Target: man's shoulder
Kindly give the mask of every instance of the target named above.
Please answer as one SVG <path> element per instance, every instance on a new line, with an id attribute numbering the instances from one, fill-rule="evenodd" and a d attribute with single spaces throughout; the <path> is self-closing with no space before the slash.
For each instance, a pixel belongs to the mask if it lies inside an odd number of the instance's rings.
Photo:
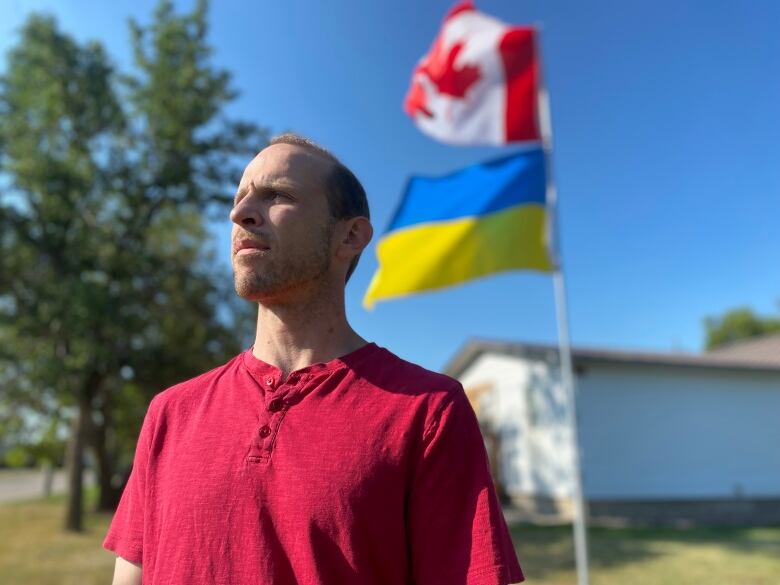
<path id="1" fill-rule="evenodd" d="M 369 382 L 381 387 L 405 393 L 418 394 L 436 394 L 444 396 L 463 392 L 462 385 L 458 380 L 447 375 L 429 369 L 409 360 L 403 358 L 386 348 L 381 347 L 370 369 L 366 368 L 365 372 L 361 373 Z"/>
<path id="2" fill-rule="evenodd" d="M 225 373 L 235 366 L 242 357 L 244 352 L 241 352 L 224 363 L 191 378 L 184 380 L 166 388 L 159 392 L 153 397 L 151 407 L 157 409 L 163 409 L 174 404 L 185 404 L 193 400 L 197 400 L 202 394 L 203 390 L 212 384 Z"/>
<path id="3" fill-rule="evenodd" d="M 421 425 L 421 438 L 427 441 L 439 427 L 444 417 L 455 421 L 456 426 L 464 424 L 474 413 L 464 389 L 460 381 L 445 374 L 434 371 L 401 357 L 382 347 L 383 355 L 379 356 L 373 371 L 369 371 L 367 380 L 380 390 L 382 395 L 393 396 L 392 402 L 406 412 L 413 412 Z"/>

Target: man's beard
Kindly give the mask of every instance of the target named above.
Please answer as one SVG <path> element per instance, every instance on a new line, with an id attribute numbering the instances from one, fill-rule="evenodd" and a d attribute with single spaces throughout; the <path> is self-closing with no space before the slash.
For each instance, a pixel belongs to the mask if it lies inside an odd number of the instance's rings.
<path id="1" fill-rule="evenodd" d="M 329 272 L 331 263 L 330 248 L 334 226 L 334 222 L 328 222 L 320 231 L 319 237 L 312 237 L 313 245 L 306 251 L 299 250 L 286 257 L 278 256 L 284 253 L 274 246 L 269 250 L 270 257 L 258 261 L 259 267 L 254 269 L 251 257 L 244 259 L 234 258 L 234 284 L 237 295 L 247 300 L 258 302 L 264 299 L 277 298 L 304 285 L 320 280 Z M 240 263 L 244 266 L 236 267 Z"/>

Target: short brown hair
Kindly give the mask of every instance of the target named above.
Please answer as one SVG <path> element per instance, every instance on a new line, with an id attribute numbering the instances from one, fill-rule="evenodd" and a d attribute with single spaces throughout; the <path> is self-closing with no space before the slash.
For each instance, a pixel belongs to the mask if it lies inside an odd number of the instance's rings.
<path id="1" fill-rule="evenodd" d="M 331 217 L 335 220 L 357 217 L 365 217 L 370 219 L 369 207 L 365 190 L 353 172 L 342 163 L 333 154 L 310 139 L 294 133 L 286 132 L 273 137 L 269 142 L 269 146 L 276 144 L 288 144 L 302 147 L 324 158 L 333 164 L 332 171 L 327 178 L 326 190 Z M 346 274 L 346 282 L 350 278 L 358 263 L 361 254 L 357 254 L 351 263 Z"/>

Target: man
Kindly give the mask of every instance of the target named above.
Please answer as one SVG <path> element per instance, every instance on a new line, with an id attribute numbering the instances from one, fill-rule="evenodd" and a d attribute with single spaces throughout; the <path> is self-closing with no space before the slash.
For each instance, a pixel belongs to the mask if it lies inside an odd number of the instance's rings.
<path id="1" fill-rule="evenodd" d="M 476 418 L 458 381 L 427 371 L 360 337 L 346 321 L 343 288 L 373 234 L 365 192 L 355 176 L 328 152 L 303 137 L 287 134 L 275 138 L 245 169 L 231 213 L 234 280 L 238 295 L 259 305 L 254 345 L 222 366 L 160 392 L 150 403 L 136 448 L 133 470 L 103 545 L 118 555 L 113 584 L 157 584 L 368 585 L 506 585 L 523 579 L 488 470 L 488 462 Z"/>

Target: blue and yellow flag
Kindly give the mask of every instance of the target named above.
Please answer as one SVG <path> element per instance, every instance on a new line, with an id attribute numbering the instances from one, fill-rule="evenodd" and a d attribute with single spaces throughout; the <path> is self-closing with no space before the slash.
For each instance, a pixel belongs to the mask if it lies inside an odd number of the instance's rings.
<path id="1" fill-rule="evenodd" d="M 378 267 L 362 302 L 369 310 L 377 301 L 445 287 L 490 274 L 515 269 L 524 269 L 551 272 L 554 268 L 548 244 L 548 212 L 545 201 L 546 188 L 545 157 L 542 148 L 537 148 L 469 167 L 449 175 L 436 178 L 412 177 L 408 183 L 404 197 L 387 231 L 377 244 Z"/>

